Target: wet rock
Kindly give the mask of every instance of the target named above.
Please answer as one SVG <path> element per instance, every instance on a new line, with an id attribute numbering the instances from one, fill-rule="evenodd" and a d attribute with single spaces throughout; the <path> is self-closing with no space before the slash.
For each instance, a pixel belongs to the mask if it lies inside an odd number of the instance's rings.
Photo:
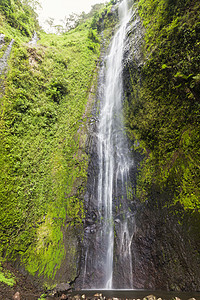
<path id="1" fill-rule="evenodd" d="M 136 222 L 136 229 L 132 244 L 133 269 L 135 270 L 135 275 L 133 279 L 133 286 L 139 288 L 143 288 L 151 290 L 159 289 L 177 291 L 192 291 L 199 290 L 200 282 L 199 272 L 200 262 L 199 255 L 196 253 L 199 248 L 199 229 L 200 219 L 198 214 L 192 217 L 192 214 L 183 212 L 181 208 L 175 206 L 175 211 L 177 211 L 177 217 L 174 216 L 173 209 L 162 207 L 166 203 L 170 203 L 170 189 L 162 193 L 152 185 L 149 195 L 148 203 L 141 205 L 140 212 L 137 208 L 135 216 Z M 123 76 L 126 98 L 130 104 L 139 103 L 140 84 L 142 86 L 143 82 L 144 70 L 143 66 L 146 62 L 141 50 L 143 41 L 144 30 L 137 14 L 133 17 L 127 29 L 127 33 L 125 42 L 124 63 Z M 179 223 L 183 224 L 181 227 Z"/>
<path id="2" fill-rule="evenodd" d="M 0 34 L 0 49 L 1 49 L 5 42 L 4 41 L 5 34 L 4 36 L 4 34 Z"/>
<path id="3" fill-rule="evenodd" d="M 144 40 L 143 41 L 144 35 L 144 29 L 141 22 L 140 18 L 137 12 L 137 10 L 134 10 L 132 18 L 127 27 L 126 32 L 126 38 L 124 48 L 124 58 L 123 60 L 124 66 L 129 64 L 133 61 L 133 57 L 136 62 L 137 62 L 138 66 L 143 62 L 143 53 L 141 50 L 141 46 Z M 134 43 L 134 48 L 133 46 Z"/>
<path id="4" fill-rule="evenodd" d="M 100 293 L 97 293 L 93 296 L 92 300 L 104 300 L 107 298 L 105 297 Z"/>
<path id="5" fill-rule="evenodd" d="M 90 225 L 94 223 L 95 222 L 91 219 L 89 218 L 85 220 L 86 225 Z"/>
<path id="6" fill-rule="evenodd" d="M 96 223 L 97 219 L 97 214 L 93 211 L 89 213 L 88 213 L 85 220 L 85 224 L 88 225 L 94 225 L 92 224 Z"/>
<path id="7" fill-rule="evenodd" d="M 156 297 L 152 295 L 149 295 L 144 298 L 142 299 L 145 300 L 156 300 Z"/>
<path id="8" fill-rule="evenodd" d="M 90 229 L 90 233 L 94 234 L 96 231 L 95 227 L 93 227 Z"/>
<path id="9" fill-rule="evenodd" d="M 67 292 L 71 291 L 71 285 L 70 287 L 69 283 L 60 283 L 62 284 L 58 284 L 54 289 L 52 293 L 52 296 L 56 297 L 58 296 L 62 296 L 62 295 L 67 293 Z"/>
<path id="10" fill-rule="evenodd" d="M 90 227 L 87 227 L 84 229 L 85 233 L 90 233 Z"/>
<path id="11" fill-rule="evenodd" d="M 75 295 L 73 298 L 73 300 L 80 300 L 81 299 L 80 295 Z"/>
<path id="12" fill-rule="evenodd" d="M 16 292 L 13 297 L 13 300 L 20 300 L 21 299 L 20 294 L 19 292 Z"/>
<path id="13" fill-rule="evenodd" d="M 101 297 L 103 295 L 98 293 L 97 293 L 93 296 L 96 297 Z"/>

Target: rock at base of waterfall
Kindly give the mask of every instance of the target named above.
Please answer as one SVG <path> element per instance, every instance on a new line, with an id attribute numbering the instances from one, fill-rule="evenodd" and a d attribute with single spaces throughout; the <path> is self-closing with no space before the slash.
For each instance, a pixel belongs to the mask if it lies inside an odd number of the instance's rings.
<path id="1" fill-rule="evenodd" d="M 64 300 L 62 299 L 68 299 L 68 296 L 64 294 L 63 293 L 60 299 Z"/>
<path id="2" fill-rule="evenodd" d="M 20 294 L 19 292 L 16 292 L 13 297 L 13 300 L 20 300 L 21 299 Z"/>
<path id="3" fill-rule="evenodd" d="M 60 283 L 62 284 L 58 284 L 54 289 L 52 293 L 52 296 L 62 296 L 70 291 L 71 291 L 71 285 L 70 287 L 69 283 Z"/>
<path id="4" fill-rule="evenodd" d="M 149 295 L 144 298 L 142 299 L 145 300 L 156 300 L 156 297 L 152 295 Z"/>

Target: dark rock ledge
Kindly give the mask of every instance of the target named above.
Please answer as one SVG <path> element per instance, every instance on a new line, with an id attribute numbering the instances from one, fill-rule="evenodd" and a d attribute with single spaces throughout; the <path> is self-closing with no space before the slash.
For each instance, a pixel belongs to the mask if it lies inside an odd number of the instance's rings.
<path id="1" fill-rule="evenodd" d="M 177 292 L 177 296 L 176 297 L 176 292 L 153 292 L 153 294 L 147 292 L 146 296 L 143 295 L 145 295 L 145 291 L 138 292 L 132 292 L 132 296 L 130 290 L 128 293 L 124 292 L 118 292 L 118 297 L 111 291 L 106 291 L 98 292 L 92 291 L 88 291 L 85 293 L 74 293 L 76 292 L 70 293 L 66 291 L 60 293 L 55 296 L 49 296 L 45 299 L 58 299 L 79 300 L 126 300 L 179 300 L 199 300 L 200 298 L 200 293 L 191 293 L 191 297 L 189 293 L 182 293 L 182 295 L 179 295 L 181 294 Z"/>

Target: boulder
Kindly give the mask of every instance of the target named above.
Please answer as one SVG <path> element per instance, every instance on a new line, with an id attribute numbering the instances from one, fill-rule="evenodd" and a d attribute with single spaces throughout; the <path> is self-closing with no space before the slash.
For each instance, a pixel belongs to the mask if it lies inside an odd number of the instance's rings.
<path id="1" fill-rule="evenodd" d="M 71 292 L 71 287 L 69 283 L 61 283 L 57 285 L 54 289 L 52 293 L 52 296 L 56 297 L 59 296 L 63 297 L 63 295 L 66 295 L 70 290 Z"/>
<path id="2" fill-rule="evenodd" d="M 20 294 L 19 292 L 16 292 L 13 297 L 13 300 L 20 300 L 21 299 Z"/>

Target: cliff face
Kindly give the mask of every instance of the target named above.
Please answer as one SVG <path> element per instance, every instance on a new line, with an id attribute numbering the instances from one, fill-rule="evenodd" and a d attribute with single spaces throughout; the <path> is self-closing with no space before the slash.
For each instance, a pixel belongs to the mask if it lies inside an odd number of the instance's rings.
<path id="1" fill-rule="evenodd" d="M 136 215 L 136 232 L 133 240 L 132 251 L 134 257 L 133 268 L 135 274 L 134 283 L 137 288 L 150 288 L 179 290 L 198 290 L 200 286 L 199 275 L 200 258 L 199 253 L 200 237 L 199 233 L 200 223 L 199 198 L 199 166 L 198 162 L 200 157 L 199 148 L 199 58 L 199 18 L 196 13 L 200 9 L 198 1 L 177 2 L 149 1 L 138 1 L 134 6 L 135 13 L 127 31 L 127 38 L 124 57 L 124 68 L 123 75 L 126 98 L 125 107 L 128 135 L 133 142 L 135 151 L 141 152 L 145 157 L 140 164 L 136 195 L 140 204 L 139 204 Z"/>
<path id="2" fill-rule="evenodd" d="M 141 50 L 138 59 L 137 41 L 132 43 L 133 61 L 126 64 L 126 69 L 129 69 L 129 87 L 127 87 L 128 104 L 126 109 L 129 134 L 140 140 L 147 154 L 143 175 L 140 179 L 140 187 L 138 192 L 143 199 L 148 194 L 149 186 L 153 184 L 163 190 L 170 189 L 173 199 L 170 204 L 180 202 L 184 208 L 195 211 L 199 211 L 199 108 L 199 18 L 196 13 L 199 9 L 199 1 L 188 1 L 184 4 L 180 1 L 173 2 L 155 1 L 138 1 L 138 12 L 145 32 Z M 139 58 L 143 56 L 143 61 Z"/>
<path id="3" fill-rule="evenodd" d="M 19 1 L 4 0 L 0 5 L 0 68 L 1 116 L 0 130 L 1 140 L 0 151 L 1 182 L 0 231 L 0 256 L 3 261 L 11 261 L 14 266 L 48 288 L 60 282 L 73 282 L 80 272 L 83 229 L 92 230 L 96 223 L 92 207 L 96 205 L 93 192 L 94 179 L 97 174 L 95 134 L 96 112 L 92 111 L 92 104 L 101 97 L 96 93 L 97 81 L 97 63 L 100 53 L 100 41 L 107 49 L 117 18 L 113 5 L 114 1 L 69 32 L 59 36 L 46 34 L 40 31 L 33 10 Z M 198 290 L 200 286 L 199 270 L 200 264 L 200 224 L 199 179 L 200 137 L 199 133 L 200 55 L 199 49 L 200 37 L 199 1 L 192 0 L 184 1 L 140 0 L 132 4 L 134 13 L 127 29 L 124 53 L 124 66 L 123 75 L 125 94 L 124 104 L 127 130 L 136 168 L 131 172 L 135 192 L 132 198 L 135 211 L 135 230 L 132 246 L 134 286 L 138 288 L 153 288 L 177 290 Z M 36 29 L 40 38 L 38 45 L 29 43 Z M 4 55 L 7 50 L 12 50 L 7 57 L 5 62 Z M 120 281 L 120 270 L 115 270 Z M 90 194 L 86 193 L 86 181 Z M 101 30 L 105 33 L 101 41 Z"/>

